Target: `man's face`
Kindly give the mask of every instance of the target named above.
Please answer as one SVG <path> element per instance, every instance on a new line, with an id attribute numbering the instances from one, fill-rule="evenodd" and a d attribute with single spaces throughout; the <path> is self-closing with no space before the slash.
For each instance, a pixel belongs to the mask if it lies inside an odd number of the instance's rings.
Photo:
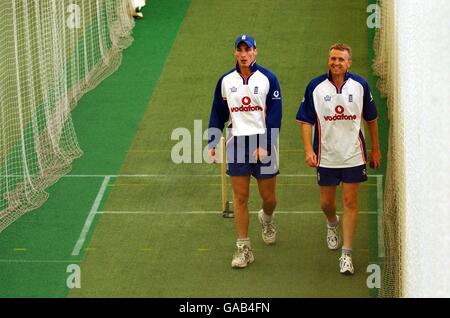
<path id="1" fill-rule="evenodd" d="M 256 58 L 257 53 L 257 49 L 249 46 L 243 42 L 239 44 L 234 53 L 235 56 L 239 67 L 242 68 L 249 68 L 250 66 Z"/>
<path id="2" fill-rule="evenodd" d="M 351 66 L 352 62 L 352 60 L 350 59 L 348 51 L 345 50 L 343 51 L 332 49 L 329 54 L 328 65 L 328 67 L 332 75 L 344 75 Z"/>

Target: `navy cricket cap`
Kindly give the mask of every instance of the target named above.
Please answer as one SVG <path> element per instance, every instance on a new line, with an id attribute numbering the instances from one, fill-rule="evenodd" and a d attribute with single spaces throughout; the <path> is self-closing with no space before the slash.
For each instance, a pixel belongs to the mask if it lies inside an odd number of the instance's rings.
<path id="1" fill-rule="evenodd" d="M 235 41 L 235 48 L 237 48 L 242 42 L 249 46 L 250 47 L 256 48 L 256 42 L 252 36 L 245 34 L 238 36 Z"/>

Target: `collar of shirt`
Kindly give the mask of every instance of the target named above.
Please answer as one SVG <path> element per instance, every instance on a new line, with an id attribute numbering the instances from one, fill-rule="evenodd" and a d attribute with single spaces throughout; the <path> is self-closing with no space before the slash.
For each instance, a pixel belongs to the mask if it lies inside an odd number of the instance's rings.
<path id="1" fill-rule="evenodd" d="M 256 60 L 251 64 L 250 69 L 251 69 L 251 73 L 253 73 L 257 71 L 259 67 L 259 66 L 256 62 Z M 240 69 L 237 62 L 236 65 L 236 71 L 239 73 L 241 73 Z"/>
<path id="2" fill-rule="evenodd" d="M 328 80 L 333 83 L 333 81 L 332 76 L 330 71 L 328 71 L 327 76 Z M 347 71 L 344 77 L 344 82 L 348 80 L 350 76 L 350 73 Z"/>

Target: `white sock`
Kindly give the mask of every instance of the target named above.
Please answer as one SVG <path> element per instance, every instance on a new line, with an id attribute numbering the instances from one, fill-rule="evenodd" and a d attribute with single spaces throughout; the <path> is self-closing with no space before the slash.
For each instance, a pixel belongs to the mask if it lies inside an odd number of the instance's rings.
<path id="1" fill-rule="evenodd" d="M 330 223 L 327 219 L 327 222 L 328 226 L 332 228 L 336 227 L 339 222 L 339 217 L 340 216 L 336 215 L 336 221 L 334 223 Z"/>
<path id="2" fill-rule="evenodd" d="M 270 215 L 265 213 L 263 209 L 262 217 L 264 222 L 268 223 L 272 222 L 273 216 L 273 214 Z"/>
<path id="3" fill-rule="evenodd" d="M 352 249 L 351 247 L 347 247 L 343 246 L 342 249 L 342 254 L 345 254 L 351 256 L 352 254 Z"/>
<path id="4" fill-rule="evenodd" d="M 249 247 L 251 246 L 250 244 L 250 240 L 247 236 L 247 238 L 238 238 L 236 244 L 236 245 L 240 246 L 245 245 Z"/>

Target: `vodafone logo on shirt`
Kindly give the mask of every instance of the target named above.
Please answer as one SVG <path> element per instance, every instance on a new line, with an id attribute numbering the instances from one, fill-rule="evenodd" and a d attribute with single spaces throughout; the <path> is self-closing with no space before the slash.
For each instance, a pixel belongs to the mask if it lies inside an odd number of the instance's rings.
<path id="1" fill-rule="evenodd" d="M 338 104 L 335 108 L 335 110 L 337 114 L 341 114 L 345 111 L 343 106 L 339 105 Z"/>
<path id="2" fill-rule="evenodd" d="M 344 113 L 345 109 L 344 108 L 342 105 L 337 105 L 335 108 L 335 112 L 337 113 L 333 116 L 324 116 L 325 121 L 332 121 L 351 120 L 356 120 L 357 116 L 355 115 L 345 115 Z"/>
<path id="3" fill-rule="evenodd" d="M 263 111 L 263 108 L 260 106 L 250 106 L 251 100 L 251 98 L 247 96 L 244 96 L 241 101 L 242 103 L 243 104 L 239 107 L 231 107 L 231 111 L 234 112 L 240 112 L 259 111 Z"/>
<path id="4" fill-rule="evenodd" d="M 250 97 L 246 96 L 242 98 L 242 104 L 246 106 L 248 106 L 251 102 L 251 101 Z"/>

